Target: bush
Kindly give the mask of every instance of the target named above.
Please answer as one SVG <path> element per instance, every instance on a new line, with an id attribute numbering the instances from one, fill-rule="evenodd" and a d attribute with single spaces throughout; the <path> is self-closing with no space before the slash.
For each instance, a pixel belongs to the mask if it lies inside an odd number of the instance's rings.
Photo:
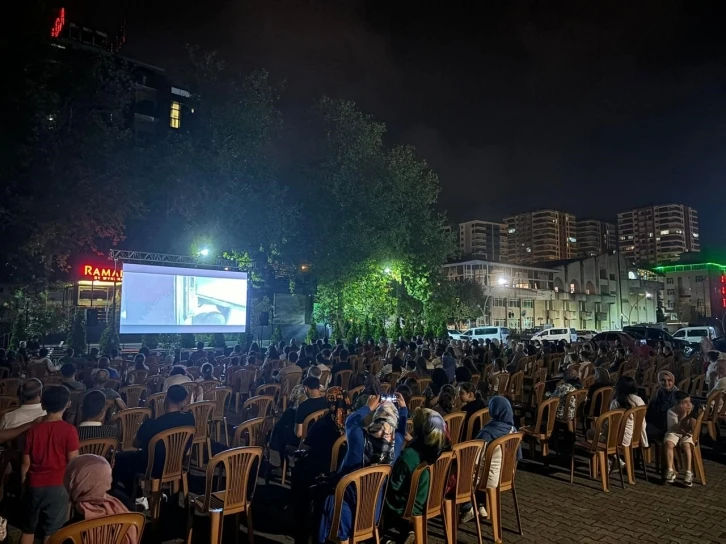
<path id="1" fill-rule="evenodd" d="M 21 341 L 27 340 L 27 332 L 25 329 L 25 314 L 19 311 L 16 316 L 15 320 L 13 323 L 10 341 L 10 349 L 17 350 Z"/>
<path id="2" fill-rule="evenodd" d="M 86 325 L 84 311 L 80 310 L 75 312 L 66 342 L 69 348 L 73 348 L 76 354 L 81 354 L 86 352 L 87 345 L 86 340 Z"/>
<path id="3" fill-rule="evenodd" d="M 406 321 L 403 330 L 403 335 L 406 339 L 410 340 L 414 335 L 413 319 L 406 319 Z"/>
<path id="4" fill-rule="evenodd" d="M 106 326 L 99 341 L 99 350 L 102 355 L 109 356 L 112 349 L 119 349 L 120 343 L 118 332 L 115 327 L 115 323 L 111 320 Z"/>
<path id="5" fill-rule="evenodd" d="M 211 339 L 211 346 L 217 348 L 227 348 L 225 337 L 223 333 L 213 333 Z"/>
<path id="6" fill-rule="evenodd" d="M 157 349 L 159 342 L 159 335 L 155 334 L 146 334 L 142 336 L 141 342 L 143 347 L 147 347 L 151 350 Z"/>
<path id="7" fill-rule="evenodd" d="M 306 337 L 306 343 L 309 344 L 314 344 L 318 338 L 317 325 L 315 322 L 312 322 L 308 330 Z"/>
<path id="8" fill-rule="evenodd" d="M 181 334 L 180 347 L 183 349 L 191 349 L 196 346 L 196 342 L 194 334 L 190 333 Z"/>
<path id="9" fill-rule="evenodd" d="M 159 345 L 164 349 L 174 351 L 180 348 L 181 342 L 181 334 L 162 334 L 158 336 L 159 341 Z"/>
<path id="10" fill-rule="evenodd" d="M 400 326 L 400 321 L 398 317 L 396 317 L 393 322 L 389 328 L 388 333 L 388 338 L 393 342 L 398 342 L 398 339 L 404 334 Z"/>

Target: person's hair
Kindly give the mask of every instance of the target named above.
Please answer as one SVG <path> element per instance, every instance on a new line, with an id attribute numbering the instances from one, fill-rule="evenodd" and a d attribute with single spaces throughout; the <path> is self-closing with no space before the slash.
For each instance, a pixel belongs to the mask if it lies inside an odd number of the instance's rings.
<path id="1" fill-rule="evenodd" d="M 105 407 L 106 402 L 106 398 L 103 392 L 96 390 L 92 390 L 84 394 L 81 403 L 81 414 L 84 421 L 90 419 L 94 418 L 101 414 Z"/>
<path id="2" fill-rule="evenodd" d="M 291 363 L 296 363 L 298 360 L 298 353 L 295 351 L 293 351 L 291 350 L 288 355 L 288 361 Z"/>
<path id="3" fill-rule="evenodd" d="M 431 377 L 432 379 L 430 386 L 432 393 L 433 391 L 434 396 L 439 395 L 441 391 L 444 386 L 449 384 L 449 380 L 448 375 L 443 368 L 440 367 L 433 370 Z"/>
<path id="4" fill-rule="evenodd" d="M 42 407 L 46 410 L 47 413 L 56 413 L 64 411 L 70 398 L 70 391 L 64 386 L 58 385 L 48 387 L 43 393 L 41 400 Z"/>
<path id="5" fill-rule="evenodd" d="M 93 358 L 99 354 L 99 348 L 95 347 L 90 349 L 90 354 Z"/>
<path id="6" fill-rule="evenodd" d="M 313 356 L 315 351 L 313 345 L 307 345 L 304 350 L 305 354 L 307 357 L 311 357 Z"/>
<path id="7" fill-rule="evenodd" d="M 465 367 L 466 366 L 463 366 L 455 368 L 455 379 L 457 383 L 459 383 L 471 381 L 472 377 L 472 373 L 469 368 Z"/>
<path id="8" fill-rule="evenodd" d="M 65 351 L 66 355 L 70 357 L 73 357 L 75 353 L 74 349 L 69 347 Z"/>
<path id="9" fill-rule="evenodd" d="M 202 365 L 200 370 L 201 370 L 202 375 L 211 375 L 213 372 L 214 368 L 212 364 L 207 362 Z"/>
<path id="10" fill-rule="evenodd" d="M 710 350 L 707 355 L 710 362 L 717 362 L 720 356 L 720 352 L 715 350 Z"/>
<path id="11" fill-rule="evenodd" d="M 247 364 L 250 365 L 255 365 L 256 363 L 256 356 L 253 354 L 252 354 L 247 357 Z"/>
<path id="12" fill-rule="evenodd" d="M 72 378 L 75 374 L 76 370 L 75 366 L 71 363 L 67 363 L 63 364 L 60 370 L 61 374 L 64 378 Z"/>
<path id="13" fill-rule="evenodd" d="M 39 351 L 39 357 L 43 358 L 48 356 L 49 352 L 47 348 L 41 348 Z"/>
<path id="14" fill-rule="evenodd" d="M 479 374 L 479 370 L 476 367 L 473 362 L 470 358 L 467 357 L 462 360 L 462 366 L 469 369 L 469 371 L 473 374 L 471 375 L 478 374 Z"/>
<path id="15" fill-rule="evenodd" d="M 99 369 L 94 376 L 93 379 L 94 384 L 99 385 L 104 385 L 110 377 L 110 373 L 105 369 Z"/>
<path id="16" fill-rule="evenodd" d="M 610 383 L 611 380 L 609 370 L 603 367 L 599 367 L 594 370 L 595 382 L 598 383 Z"/>
<path id="17" fill-rule="evenodd" d="M 420 387 L 416 378 L 407 378 L 404 383 L 405 386 L 409 387 L 410 391 L 411 389 L 412 396 L 418 396 L 421 394 Z"/>
<path id="18" fill-rule="evenodd" d="M 320 381 L 317 377 L 309 376 L 302 381 L 303 386 L 311 390 L 315 390 L 319 389 L 320 385 Z"/>
<path id="19" fill-rule="evenodd" d="M 186 368 L 180 365 L 177 365 L 172 368 L 169 374 L 169 376 L 180 375 L 185 375 L 186 373 Z"/>
<path id="20" fill-rule="evenodd" d="M 183 403 L 186 399 L 188 394 L 186 389 L 182 386 L 177 384 L 178 385 L 173 385 L 167 390 L 166 399 L 166 403 L 178 405 Z"/>
<path id="21" fill-rule="evenodd" d="M 258 352 L 260 348 L 257 342 L 252 342 L 248 351 L 248 353 Z"/>
<path id="22" fill-rule="evenodd" d="M 41 396 L 43 390 L 43 386 L 41 381 L 35 378 L 31 378 L 24 382 L 21 388 L 21 399 L 23 403 L 32 401 Z"/>
<path id="23" fill-rule="evenodd" d="M 101 369 L 105 369 L 109 368 L 110 362 L 110 361 L 107 357 L 103 357 L 99 359 L 98 364 L 98 368 Z"/>
<path id="24" fill-rule="evenodd" d="M 623 347 L 620 347 L 616 348 L 616 356 L 622 358 L 626 357 L 625 356 L 625 350 Z"/>
<path id="25" fill-rule="evenodd" d="M 318 353 L 315 358 L 315 362 L 318 364 L 325 364 L 326 362 L 326 360 L 323 354 L 322 353 Z"/>
<path id="26" fill-rule="evenodd" d="M 308 371 L 308 377 L 314 377 L 320 379 L 323 371 L 316 366 L 311 366 Z"/>
<path id="27" fill-rule="evenodd" d="M 452 385 L 448 384 L 442 387 L 438 398 L 438 406 L 447 414 L 451 413 L 454 409 L 454 405 L 456 398 L 456 389 Z"/>
<path id="28" fill-rule="evenodd" d="M 327 359 L 330 359 L 332 353 L 331 350 L 326 348 L 322 352 L 323 356 Z"/>
<path id="29" fill-rule="evenodd" d="M 150 355 L 150 351 L 148 347 L 146 346 L 144 346 L 139 349 L 139 353 L 136 355 L 138 356 L 138 354 L 143 355 L 145 356 L 145 357 Z"/>
<path id="30" fill-rule="evenodd" d="M 268 348 L 267 354 L 267 358 L 271 360 L 275 360 L 279 359 L 279 355 L 277 350 L 275 346 L 273 345 Z"/>
<path id="31" fill-rule="evenodd" d="M 404 401 L 408 407 L 411 398 L 413 395 L 413 391 L 409 386 L 404 383 L 404 384 L 397 385 L 395 392 L 400 393 L 404 400 Z"/>
<path id="32" fill-rule="evenodd" d="M 134 362 L 137 369 L 139 364 L 143 366 L 145 363 L 146 358 L 145 354 L 141 353 L 138 353 L 134 358 Z"/>
<path id="33" fill-rule="evenodd" d="M 680 404 L 681 402 L 690 397 L 690 394 L 684 391 L 679 391 L 674 392 L 673 399 L 673 407 L 674 407 Z"/>
<path id="34" fill-rule="evenodd" d="M 459 384 L 459 388 L 463 391 L 468 394 L 475 394 L 476 399 L 484 401 L 481 392 L 477 388 L 472 382 L 464 382 Z"/>
<path id="35" fill-rule="evenodd" d="M 416 359 L 416 369 L 418 373 L 422 374 L 421 378 L 422 377 L 428 376 L 429 374 L 427 366 L 427 362 L 425 358 L 421 356 Z"/>
<path id="36" fill-rule="evenodd" d="M 197 350 L 203 350 L 204 348 L 204 342 L 197 342 L 196 345 Z"/>
<path id="37" fill-rule="evenodd" d="M 499 371 L 501 372 L 505 370 L 505 366 L 504 361 L 502 358 L 496 358 L 494 361 L 494 368 Z"/>
<path id="38" fill-rule="evenodd" d="M 634 407 L 633 403 L 629 399 L 629 395 L 637 395 L 638 389 L 635 379 L 629 376 L 622 376 L 617 381 L 614 388 L 614 396 L 620 408 L 627 409 Z"/>
<path id="39" fill-rule="evenodd" d="M 349 354 L 348 350 L 344 349 L 343 349 L 339 352 L 339 356 L 340 362 L 344 362 L 348 360 L 349 356 Z"/>

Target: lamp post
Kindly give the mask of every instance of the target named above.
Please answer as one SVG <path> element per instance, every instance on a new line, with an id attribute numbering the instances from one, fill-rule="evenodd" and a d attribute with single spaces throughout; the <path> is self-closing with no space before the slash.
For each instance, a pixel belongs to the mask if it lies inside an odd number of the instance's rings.
<path id="1" fill-rule="evenodd" d="M 640 301 L 646 298 L 650 299 L 651 297 L 652 299 L 652 294 L 648 292 L 644 292 L 642 296 L 639 296 L 636 300 L 635 306 L 638 307 Z M 631 316 L 633 309 L 632 305 L 631 307 L 628 316 L 628 325 L 631 325 Z M 638 322 L 639 320 L 639 308 L 638 310 Z"/>

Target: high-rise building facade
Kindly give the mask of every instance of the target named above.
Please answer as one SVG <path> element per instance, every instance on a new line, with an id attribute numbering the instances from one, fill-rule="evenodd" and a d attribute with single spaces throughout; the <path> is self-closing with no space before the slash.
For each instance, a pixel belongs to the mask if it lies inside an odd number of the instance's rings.
<path id="1" fill-rule="evenodd" d="M 506 225 L 500 223 L 476 220 L 459 224 L 458 238 L 460 254 L 472 256 L 490 261 L 506 261 L 507 243 L 507 232 Z"/>
<path id="2" fill-rule="evenodd" d="M 641 265 L 677 261 L 682 253 L 700 251 L 700 237 L 697 212 L 692 208 L 679 203 L 639 208 L 618 214 L 618 233 L 620 250 L 629 261 Z"/>
<path id="3" fill-rule="evenodd" d="M 576 219 L 574 215 L 554 210 L 541 210 L 533 212 L 520 214 L 506 218 L 508 246 L 507 257 L 510 262 L 520 264 L 534 263 L 548 261 L 570 259 L 577 256 Z"/>
<path id="4" fill-rule="evenodd" d="M 578 220 L 576 229 L 578 254 L 581 256 L 596 256 L 617 249 L 617 240 L 616 227 L 614 224 L 597 220 Z"/>

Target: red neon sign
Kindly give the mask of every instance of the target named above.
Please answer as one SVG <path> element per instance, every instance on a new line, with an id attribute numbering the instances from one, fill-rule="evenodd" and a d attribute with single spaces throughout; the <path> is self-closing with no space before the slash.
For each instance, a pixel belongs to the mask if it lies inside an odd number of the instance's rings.
<path id="1" fill-rule="evenodd" d="M 51 37 L 58 38 L 64 26 L 65 22 L 65 8 L 63 7 L 59 9 L 58 17 L 56 17 L 55 21 L 51 30 Z"/>
<path id="2" fill-rule="evenodd" d="M 100 281 L 121 282 L 123 277 L 123 270 L 110 267 L 100 267 L 93 265 L 85 264 L 81 266 L 83 279 L 90 280 Z"/>

